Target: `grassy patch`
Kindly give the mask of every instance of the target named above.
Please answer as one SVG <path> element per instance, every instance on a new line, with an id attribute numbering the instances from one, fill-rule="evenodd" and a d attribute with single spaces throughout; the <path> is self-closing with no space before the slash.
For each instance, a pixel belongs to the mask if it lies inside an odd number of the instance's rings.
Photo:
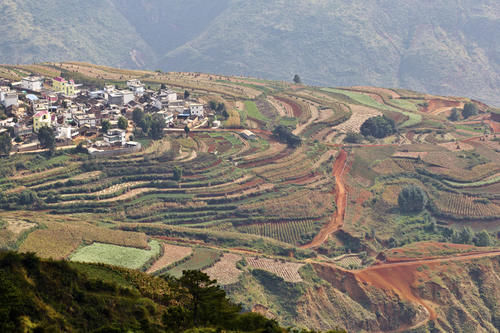
<path id="1" fill-rule="evenodd" d="M 245 101 L 245 108 L 249 117 L 259 120 L 266 121 L 268 121 L 268 118 L 261 114 L 254 101 Z"/>
<path id="2" fill-rule="evenodd" d="M 204 248 L 196 248 L 191 258 L 168 271 L 168 274 L 178 278 L 178 277 L 182 276 L 182 272 L 185 270 L 201 270 L 209 267 L 213 265 L 217 260 L 220 256 L 220 253 L 216 250 Z"/>
<path id="3" fill-rule="evenodd" d="M 382 104 L 376 101 L 369 96 L 361 93 L 349 91 L 339 89 L 327 88 L 322 89 L 322 90 L 339 94 L 343 94 L 347 96 L 353 100 L 361 104 L 377 109 L 384 111 L 389 111 L 401 113 L 410 118 L 400 125 L 400 127 L 410 127 L 416 125 L 422 121 L 422 116 L 411 112 L 406 112 L 388 105 Z"/>

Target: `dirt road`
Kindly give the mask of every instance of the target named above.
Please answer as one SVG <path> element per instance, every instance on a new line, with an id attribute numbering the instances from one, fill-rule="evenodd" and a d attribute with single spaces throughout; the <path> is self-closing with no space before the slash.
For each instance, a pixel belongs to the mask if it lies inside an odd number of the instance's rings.
<path id="1" fill-rule="evenodd" d="M 333 166 L 333 175 L 335 178 L 336 183 L 335 198 L 337 208 L 329 223 L 320 230 L 320 231 L 309 244 L 303 246 L 301 247 L 307 249 L 321 246 L 326 241 L 331 234 L 339 230 L 343 225 L 347 200 L 347 195 L 343 176 L 347 162 L 347 153 L 345 150 L 341 150 Z"/>

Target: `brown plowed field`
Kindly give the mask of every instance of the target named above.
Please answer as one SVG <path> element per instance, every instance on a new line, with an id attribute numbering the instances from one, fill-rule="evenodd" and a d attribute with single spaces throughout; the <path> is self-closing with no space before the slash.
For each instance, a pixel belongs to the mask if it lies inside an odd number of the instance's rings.
<path id="1" fill-rule="evenodd" d="M 447 100 L 441 99 L 432 99 L 427 101 L 428 105 L 423 111 L 429 113 L 433 114 L 437 114 L 451 110 L 453 108 L 463 108 L 464 104 L 464 103 L 456 101 Z"/>

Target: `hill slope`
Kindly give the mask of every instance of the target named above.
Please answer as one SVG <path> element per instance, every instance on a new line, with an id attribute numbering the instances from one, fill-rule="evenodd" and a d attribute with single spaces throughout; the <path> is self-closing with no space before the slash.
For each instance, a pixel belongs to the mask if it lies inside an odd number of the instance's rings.
<path id="1" fill-rule="evenodd" d="M 104 64 L 181 71 L 197 71 L 252 75 L 272 79 L 290 79 L 294 73 L 299 73 L 307 83 L 326 85 L 370 85 L 400 87 L 444 95 L 461 95 L 499 104 L 498 91 L 500 80 L 500 50 L 496 42 L 500 36 L 500 4 L 491 0 L 471 1 L 446 0 L 415 3 L 409 0 L 399 1 L 396 6 L 392 1 L 353 1 L 339 0 L 317 1 L 296 0 L 292 2 L 224 0 L 214 2 L 170 0 L 166 1 L 148 0 L 133 2 L 120 0 L 92 1 L 83 2 L 54 0 L 44 2 L 43 6 L 32 0 L 15 1 L 7 0 L 0 5 L 2 13 L 0 29 L 2 35 L 0 63 L 23 63 L 37 61 L 83 60 Z"/>

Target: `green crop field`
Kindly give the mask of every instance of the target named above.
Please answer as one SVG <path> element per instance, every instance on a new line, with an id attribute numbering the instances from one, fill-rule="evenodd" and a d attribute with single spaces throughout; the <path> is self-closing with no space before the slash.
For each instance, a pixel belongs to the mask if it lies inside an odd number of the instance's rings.
<path id="1" fill-rule="evenodd" d="M 101 263 L 134 269 L 138 269 L 145 265 L 146 262 L 155 256 L 159 255 L 160 251 L 160 244 L 156 241 L 149 242 L 151 249 L 146 250 L 100 243 L 95 243 L 91 245 L 83 247 L 77 250 L 70 258 L 71 261 L 89 263 Z"/>

